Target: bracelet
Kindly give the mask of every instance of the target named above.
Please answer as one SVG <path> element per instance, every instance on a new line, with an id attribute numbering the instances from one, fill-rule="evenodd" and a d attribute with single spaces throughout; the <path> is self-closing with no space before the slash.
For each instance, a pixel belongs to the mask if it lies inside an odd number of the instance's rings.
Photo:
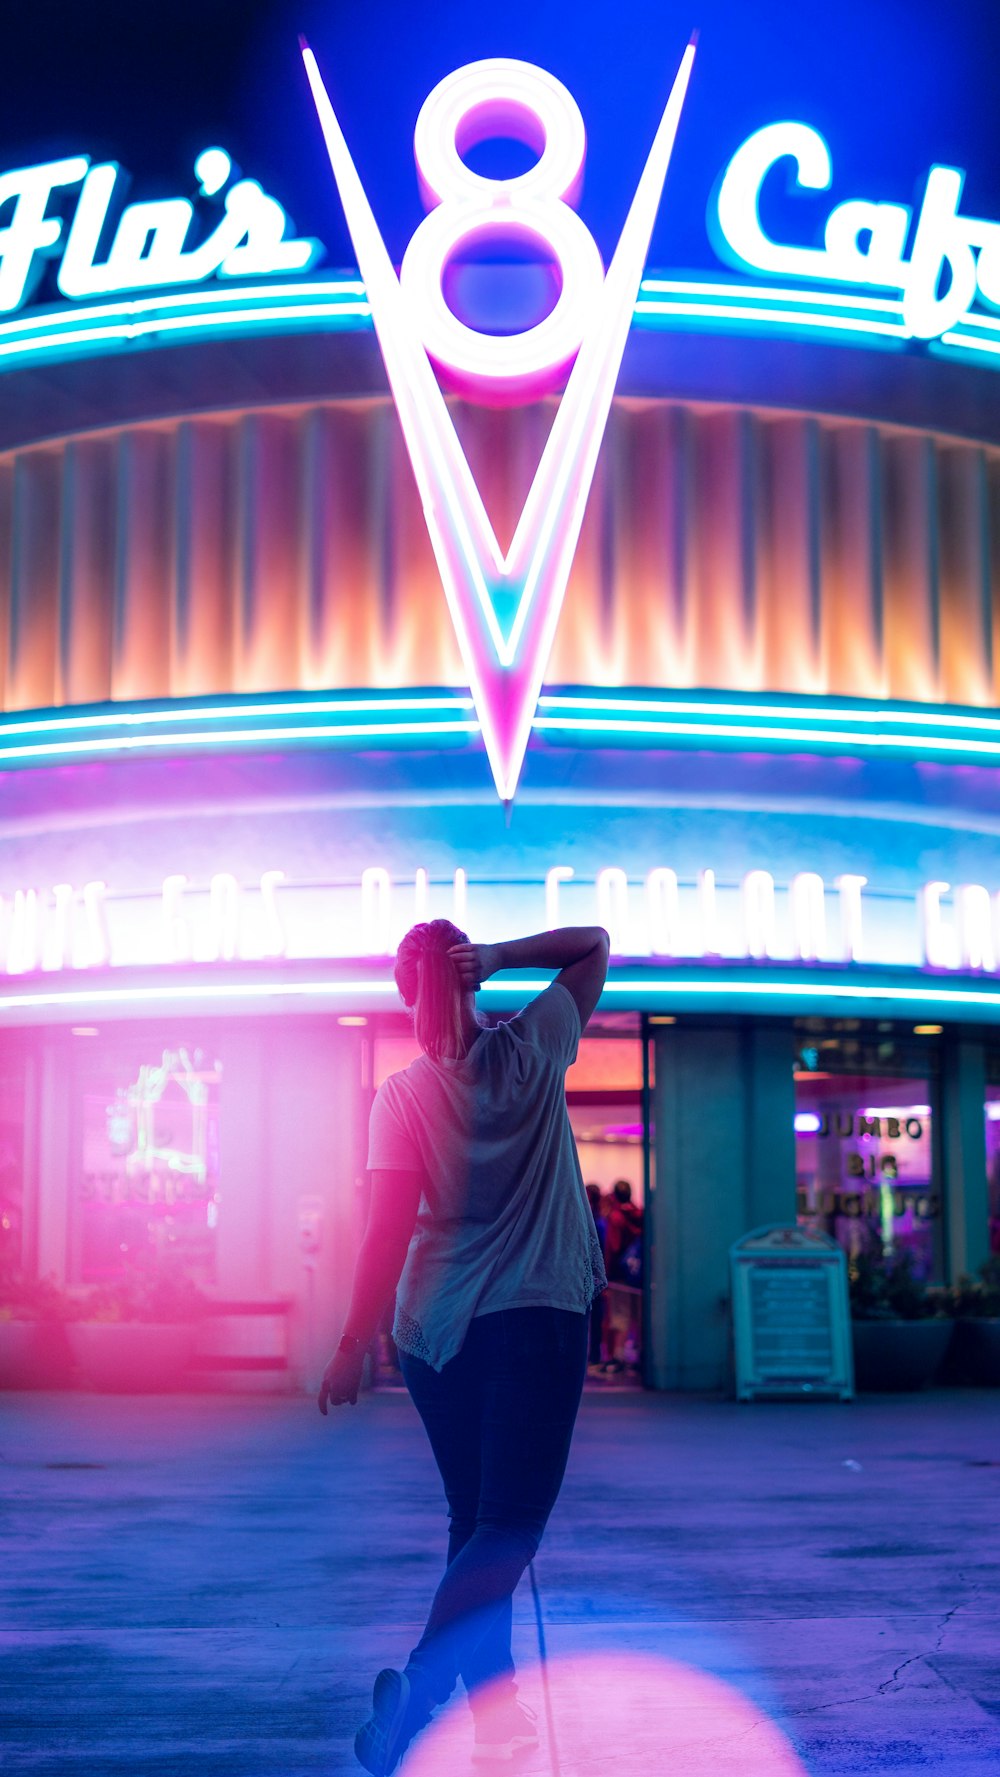
<path id="1" fill-rule="evenodd" d="M 362 1348 L 361 1341 L 357 1336 L 345 1333 L 341 1337 L 338 1347 L 338 1351 L 353 1355 L 356 1355 Z"/>

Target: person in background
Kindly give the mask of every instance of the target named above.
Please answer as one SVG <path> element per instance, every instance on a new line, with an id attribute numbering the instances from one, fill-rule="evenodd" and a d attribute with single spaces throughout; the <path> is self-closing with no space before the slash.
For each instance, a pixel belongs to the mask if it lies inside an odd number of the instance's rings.
<path id="1" fill-rule="evenodd" d="M 477 1759 L 502 1761 L 539 1744 L 531 1710 L 518 1700 L 511 1646 L 512 1592 L 537 1549 L 562 1482 L 586 1370 L 590 1305 L 607 1281 L 569 1122 L 564 1077 L 605 983 L 610 941 L 601 927 L 566 928 L 498 944 L 474 945 L 447 920 L 415 926 L 399 946 L 394 974 L 424 1054 L 378 1088 L 370 1119 L 371 1205 L 343 1335 L 321 1381 L 319 1409 L 357 1402 L 363 1356 L 388 1298 L 398 1292 L 393 1332 L 406 1385 L 423 1421 L 444 1483 L 450 1521 L 447 1565 L 424 1630 L 403 1668 L 384 1667 L 375 1680 L 372 1715 L 355 1736 L 355 1755 L 374 1777 L 387 1777 L 461 1676 L 473 1710 Z M 558 970 L 555 981 L 511 1019 L 490 1028 L 476 1014 L 475 991 L 500 969 Z"/>
<path id="2" fill-rule="evenodd" d="M 599 1369 L 602 1361 L 602 1344 L 605 1298 L 603 1293 L 594 1299 L 591 1307 L 588 1361 L 588 1370 L 594 1372 Z M 602 1210 L 602 1196 L 600 1188 L 596 1183 L 587 1183 L 586 1192 L 594 1222 L 602 1257 L 605 1253 L 607 1222 Z"/>
<path id="3" fill-rule="evenodd" d="M 637 1326 L 634 1293 L 641 1285 L 642 1245 L 642 1211 L 632 1200 L 632 1186 L 626 1179 L 618 1179 L 612 1187 L 612 1199 L 607 1219 L 605 1255 L 609 1284 L 611 1288 L 606 1316 L 605 1338 L 607 1357 L 604 1368 L 607 1373 L 619 1373 L 625 1365 L 619 1355 L 619 1341 L 623 1344 L 631 1332 L 634 1339 Z"/>

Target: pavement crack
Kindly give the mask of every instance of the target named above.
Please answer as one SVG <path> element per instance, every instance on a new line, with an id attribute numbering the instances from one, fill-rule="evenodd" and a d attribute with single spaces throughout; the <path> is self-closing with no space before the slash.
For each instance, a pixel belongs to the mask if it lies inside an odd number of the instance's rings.
<path id="1" fill-rule="evenodd" d="M 278 1692 L 281 1690 L 290 1676 L 301 1663 L 305 1655 L 300 1652 L 291 1662 L 286 1668 L 276 1688 Z"/>
<path id="2" fill-rule="evenodd" d="M 943 1614 L 938 1624 L 933 1646 L 908 1656 L 897 1665 L 891 1675 L 870 1692 L 855 1696 L 836 1699 L 829 1702 L 785 1712 L 789 1715 L 800 1716 L 823 1712 L 827 1710 L 850 1707 L 883 1698 L 897 1683 L 907 1667 L 919 1661 L 929 1659 L 941 1649 L 949 1626 L 956 1613 L 981 1595 L 983 1588 L 979 1585 L 970 1595 L 959 1600 Z M 964 1579 L 964 1575 L 959 1575 L 960 1581 Z"/>
<path id="3" fill-rule="evenodd" d="M 879 1685 L 875 1694 L 879 1696 L 886 1694 L 897 1682 L 907 1667 L 919 1661 L 927 1660 L 940 1651 L 949 1626 L 952 1619 L 957 1612 L 981 1593 L 983 1587 L 976 1587 L 969 1598 L 962 1598 L 945 1612 L 939 1622 L 933 1646 L 907 1657 L 895 1669 L 889 1678 Z M 960 1581 L 964 1580 L 964 1575 L 959 1575 Z"/>

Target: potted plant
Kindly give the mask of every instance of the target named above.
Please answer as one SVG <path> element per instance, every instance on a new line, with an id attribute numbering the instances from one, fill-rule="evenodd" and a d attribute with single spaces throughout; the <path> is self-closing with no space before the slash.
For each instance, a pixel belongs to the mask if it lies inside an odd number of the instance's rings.
<path id="1" fill-rule="evenodd" d="M 887 1250 L 878 1229 L 871 1229 L 867 1246 L 850 1260 L 848 1273 L 856 1388 L 860 1391 L 910 1391 L 929 1385 L 942 1364 L 953 1333 L 950 1293 L 945 1288 L 929 1285 L 918 1276 L 910 1249 Z"/>
<path id="2" fill-rule="evenodd" d="M 147 1276 L 98 1286 L 77 1300 L 67 1331 L 82 1383 L 100 1391 L 159 1392 L 187 1387 L 199 1323 L 210 1306 L 208 1300 L 182 1272 L 163 1271 Z"/>
<path id="3" fill-rule="evenodd" d="M 954 1356 L 954 1369 L 958 1379 L 982 1386 L 1000 1386 L 1000 1252 L 988 1258 L 979 1268 L 975 1276 L 961 1275 L 952 1291 L 953 1308 L 956 1318 Z"/>
<path id="4" fill-rule="evenodd" d="M 71 1310 L 67 1297 L 52 1278 L 33 1278 L 20 1273 L 10 1273 L 0 1281 L 0 1389 L 65 1388 L 72 1379 L 73 1362 L 66 1331 L 67 1318 Z"/>

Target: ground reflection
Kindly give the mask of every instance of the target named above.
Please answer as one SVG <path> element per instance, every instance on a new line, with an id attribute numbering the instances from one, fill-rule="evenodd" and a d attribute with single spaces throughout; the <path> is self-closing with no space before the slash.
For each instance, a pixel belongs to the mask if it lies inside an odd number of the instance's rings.
<path id="1" fill-rule="evenodd" d="M 676 1660 L 645 1654 L 611 1652 L 551 1658 L 544 1671 L 537 1665 L 518 1668 L 519 1697 L 538 1713 L 539 1746 L 518 1751 L 507 1766 L 529 1777 L 573 1777 L 585 1773 L 622 1773 L 624 1777 L 763 1777 L 806 1777 L 806 1769 L 784 1734 L 759 1707 L 722 1679 Z M 486 1768 L 474 1758 L 473 1724 L 464 1696 L 457 1696 L 414 1744 L 405 1764 L 407 1777 L 449 1777 Z"/>

